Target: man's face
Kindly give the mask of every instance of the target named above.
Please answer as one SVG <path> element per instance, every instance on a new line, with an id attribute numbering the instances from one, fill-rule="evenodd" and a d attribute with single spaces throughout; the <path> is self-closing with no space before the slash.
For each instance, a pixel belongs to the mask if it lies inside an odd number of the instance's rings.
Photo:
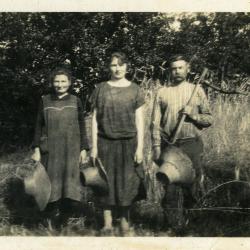
<path id="1" fill-rule="evenodd" d="M 171 78 L 174 83 L 180 83 L 186 80 L 187 75 L 189 71 L 189 65 L 186 61 L 182 60 L 178 60 L 171 63 L 170 67 L 171 73 Z"/>

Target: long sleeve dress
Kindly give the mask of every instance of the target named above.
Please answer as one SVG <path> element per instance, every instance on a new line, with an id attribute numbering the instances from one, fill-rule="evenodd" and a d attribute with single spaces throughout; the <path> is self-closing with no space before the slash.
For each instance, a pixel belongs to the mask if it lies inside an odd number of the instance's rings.
<path id="1" fill-rule="evenodd" d="M 81 199 L 80 188 L 80 183 L 79 160 L 80 150 L 88 149 L 84 126 L 84 117 L 81 102 L 77 97 L 69 94 L 60 99 L 56 96 L 50 93 L 49 95 L 43 96 L 40 104 L 37 117 L 33 147 L 40 147 L 42 155 L 42 161 L 45 166 L 52 185 L 52 190 L 49 202 L 53 202 L 63 198 L 68 198 L 79 201 Z"/>

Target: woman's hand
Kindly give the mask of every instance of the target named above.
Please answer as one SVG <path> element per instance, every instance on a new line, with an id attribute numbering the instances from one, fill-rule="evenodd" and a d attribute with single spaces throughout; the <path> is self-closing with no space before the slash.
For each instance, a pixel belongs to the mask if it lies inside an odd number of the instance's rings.
<path id="1" fill-rule="evenodd" d="M 90 155 L 92 159 L 96 159 L 98 156 L 98 142 L 96 141 L 98 141 L 97 137 L 98 139 L 97 133 L 98 135 L 97 117 L 96 119 L 97 113 L 97 109 L 94 109 L 92 117 L 92 144 L 91 155 Z"/>
<path id="2" fill-rule="evenodd" d="M 86 150 L 82 150 L 80 153 L 79 161 L 82 165 L 83 164 L 87 162 L 87 151 Z"/>
<path id="3" fill-rule="evenodd" d="M 159 159 L 161 154 L 161 149 L 160 145 L 158 146 L 159 145 L 153 147 L 153 159 L 156 163 Z"/>
<path id="4" fill-rule="evenodd" d="M 134 160 L 137 164 L 138 164 L 142 163 L 143 159 L 143 150 L 144 132 L 144 121 L 143 116 L 144 118 L 143 111 L 143 106 L 142 106 L 138 108 L 137 107 L 135 114 L 135 120 L 137 132 L 137 149 L 135 153 Z"/>
<path id="5" fill-rule="evenodd" d="M 98 157 L 98 152 L 97 147 L 92 147 L 91 153 L 91 157 L 95 159 Z"/>
<path id="6" fill-rule="evenodd" d="M 134 158 L 134 161 L 138 164 L 142 163 L 143 159 L 143 149 L 139 148 L 137 148 Z"/>
<path id="7" fill-rule="evenodd" d="M 41 159 L 41 155 L 40 150 L 38 147 L 34 149 L 34 153 L 32 154 L 31 159 L 33 159 L 35 161 L 39 162 Z"/>

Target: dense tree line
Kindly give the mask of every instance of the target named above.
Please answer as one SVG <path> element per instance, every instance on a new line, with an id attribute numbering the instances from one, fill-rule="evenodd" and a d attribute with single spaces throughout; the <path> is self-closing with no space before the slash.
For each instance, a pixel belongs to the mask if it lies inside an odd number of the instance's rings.
<path id="1" fill-rule="evenodd" d="M 2 151 L 6 145 L 28 145 L 31 141 L 35 115 L 39 96 L 47 92 L 49 87 L 48 76 L 49 72 L 57 66 L 63 65 L 70 68 L 75 78 L 74 83 L 75 92 L 81 97 L 84 103 L 93 90 L 95 84 L 107 78 L 107 72 L 106 57 L 116 50 L 123 50 L 131 59 L 130 75 L 139 85 L 145 77 L 159 79 L 163 83 L 167 78 L 167 60 L 173 53 L 185 53 L 193 63 L 192 71 L 199 72 L 206 65 L 213 73 L 213 78 L 217 87 L 234 85 L 240 83 L 236 80 L 250 75 L 249 61 L 250 57 L 250 13 L 186 13 L 182 14 L 168 13 L 0 13 L 0 79 L 1 83 L 0 100 L 0 119 L 1 131 L 0 138 Z"/>

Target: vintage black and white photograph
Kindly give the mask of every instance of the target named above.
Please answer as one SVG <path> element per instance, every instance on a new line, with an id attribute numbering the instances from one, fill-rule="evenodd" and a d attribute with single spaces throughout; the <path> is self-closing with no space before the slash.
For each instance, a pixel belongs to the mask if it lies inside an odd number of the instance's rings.
<path id="1" fill-rule="evenodd" d="M 250 232 L 250 66 L 250 12 L 0 12 L 0 104 L 0 236 L 7 236 L 154 237 L 250 237 Z"/>

